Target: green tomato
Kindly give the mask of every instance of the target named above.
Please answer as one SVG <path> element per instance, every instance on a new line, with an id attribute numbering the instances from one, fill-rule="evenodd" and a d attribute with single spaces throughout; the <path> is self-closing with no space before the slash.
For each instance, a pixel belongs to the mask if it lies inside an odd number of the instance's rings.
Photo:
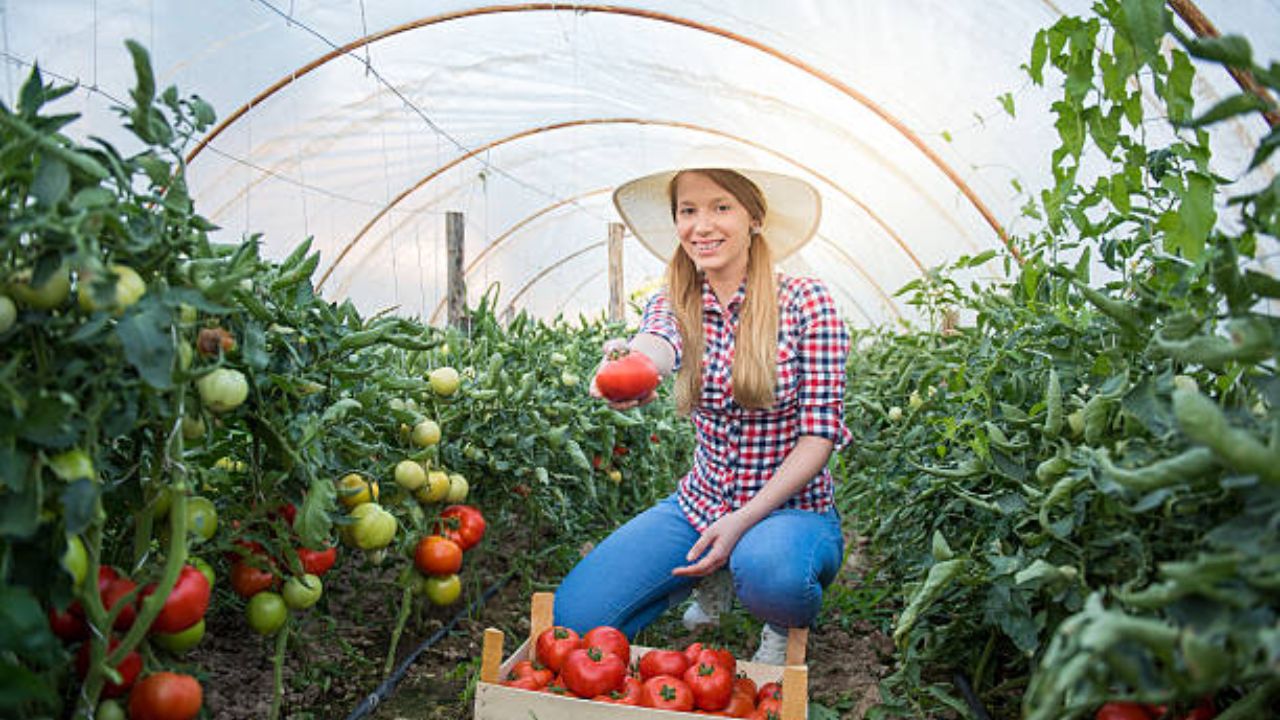
<path id="1" fill-rule="evenodd" d="M 427 447 L 439 443 L 441 436 L 441 431 L 440 427 L 434 420 L 428 419 L 424 419 L 419 422 L 413 427 L 411 435 L 412 442 L 419 447 Z"/>
<path id="2" fill-rule="evenodd" d="M 428 379 L 433 390 L 437 394 L 443 396 L 450 396 L 457 390 L 460 382 L 460 378 L 456 369 L 448 366 L 444 366 L 434 370 L 429 374 Z"/>
<path id="3" fill-rule="evenodd" d="M 455 573 L 448 575 L 427 577 L 425 581 L 425 594 L 432 603 L 439 606 L 445 606 L 456 602 L 460 595 L 462 587 L 459 575 Z"/>
<path id="4" fill-rule="evenodd" d="M 391 543 L 395 536 L 398 526 L 396 517 L 376 503 L 370 502 L 355 507 L 350 513 L 353 523 L 349 528 L 351 538 L 358 548 L 366 550 L 375 550 L 384 548 Z"/>
<path id="5" fill-rule="evenodd" d="M 81 276 L 77 300 L 81 311 L 94 312 L 100 310 L 110 310 L 118 314 L 136 303 L 146 293 L 146 283 L 133 268 L 120 264 L 112 264 L 108 270 L 116 277 L 113 296 L 107 306 L 100 306 L 94 296 L 92 285 L 94 281 L 91 275 L 85 274 Z"/>
<path id="6" fill-rule="evenodd" d="M 38 286 L 31 285 L 33 274 L 31 269 L 22 270 L 10 277 L 8 289 L 10 294 L 19 302 L 29 307 L 40 310 L 50 310 L 61 306 L 70 294 L 70 271 L 63 265 Z"/>
<path id="7" fill-rule="evenodd" d="M 92 458 L 83 450 L 76 447 L 49 458 L 49 466 L 58 477 L 69 482 L 82 478 L 97 480 Z"/>
<path id="8" fill-rule="evenodd" d="M 208 562 L 197 556 L 189 555 L 186 562 L 199 570 L 207 579 L 211 589 L 213 588 L 215 579 L 215 573 L 213 568 Z"/>
<path id="9" fill-rule="evenodd" d="M 293 576 L 286 582 L 283 589 L 283 596 L 285 604 L 292 610 L 299 610 L 309 608 L 317 603 L 322 594 L 323 588 L 321 579 L 313 574 L 307 574 L 301 577 Z"/>
<path id="10" fill-rule="evenodd" d="M 162 648 L 173 653 L 182 653 L 196 646 L 204 638 L 206 627 L 204 618 L 202 618 L 192 626 L 184 630 L 173 633 L 156 633 L 151 636 L 152 641 Z"/>
<path id="11" fill-rule="evenodd" d="M 188 535 L 203 540 L 210 540 L 217 531 L 218 523 L 218 514 L 214 503 L 207 498 L 200 496 L 194 496 L 187 499 L 186 510 Z"/>
<path id="12" fill-rule="evenodd" d="M 87 575 L 88 559 L 86 548 L 80 538 L 76 535 L 66 535 L 67 547 L 61 559 L 61 566 L 72 576 L 74 587 L 80 587 Z"/>
<path id="13" fill-rule="evenodd" d="M 202 415 L 197 415 L 193 416 L 189 415 L 184 415 L 181 421 L 181 430 L 184 440 L 193 441 L 202 438 L 207 430 Z"/>
<path id="14" fill-rule="evenodd" d="M 463 475 L 456 473 L 452 473 L 448 475 L 449 481 L 449 489 L 444 500 L 448 503 L 459 503 L 465 500 L 469 491 L 469 483 Z"/>
<path id="15" fill-rule="evenodd" d="M 17 312 L 15 303 L 6 295 L 0 295 L 0 334 L 6 332 L 15 324 Z"/>
<path id="16" fill-rule="evenodd" d="M 249 388 L 247 380 L 241 371 L 229 368 L 217 368 L 199 379 L 196 384 L 203 404 L 215 413 L 225 413 L 238 407 L 247 399 Z"/>
<path id="17" fill-rule="evenodd" d="M 251 628 L 258 633 L 265 636 L 275 634 L 285 623 L 288 616 L 288 609 L 284 599 L 280 594 L 269 591 L 261 591 L 251 597 L 246 606 L 246 619 Z"/>
<path id="18" fill-rule="evenodd" d="M 126 715 L 121 703 L 113 699 L 109 699 L 101 702 L 98 706 L 95 716 L 96 720 L 126 720 Z"/>

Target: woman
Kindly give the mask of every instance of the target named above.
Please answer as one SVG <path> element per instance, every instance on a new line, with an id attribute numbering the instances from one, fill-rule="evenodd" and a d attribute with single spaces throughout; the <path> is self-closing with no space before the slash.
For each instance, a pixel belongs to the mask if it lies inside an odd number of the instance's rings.
<path id="1" fill-rule="evenodd" d="M 692 419 L 697 441 L 693 466 L 674 494 L 613 532 L 569 573 L 556 594 L 556 623 L 582 631 L 598 625 L 618 626 L 630 637 L 687 596 L 696 582 L 728 566 L 736 595 L 748 611 L 765 622 L 756 662 L 783 663 L 787 628 L 810 625 L 820 609 L 823 590 L 834 578 L 842 561 L 843 543 L 827 461 L 850 437 L 842 421 L 848 334 L 825 287 L 818 280 L 775 275 L 774 263 L 811 238 L 820 216 L 820 197 L 807 183 L 791 177 L 724 164 L 699 163 L 644 177 L 620 187 L 613 197 L 623 218 L 642 243 L 669 260 L 665 287 L 648 302 L 638 332 L 627 345 L 651 357 L 663 376 L 675 372 L 676 410 Z M 686 614 L 686 624 L 714 620 L 718 610 L 695 603 Z M 614 404 L 621 411 L 653 400 L 655 394 L 640 401 Z"/>

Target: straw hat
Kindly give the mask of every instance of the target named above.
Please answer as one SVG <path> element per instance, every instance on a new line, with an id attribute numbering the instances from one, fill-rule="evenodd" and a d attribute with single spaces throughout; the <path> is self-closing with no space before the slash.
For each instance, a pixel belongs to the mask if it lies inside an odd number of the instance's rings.
<path id="1" fill-rule="evenodd" d="M 721 147 L 702 147 L 690 152 L 675 168 L 643 176 L 625 183 L 617 188 L 613 195 L 614 204 L 626 224 L 644 246 L 664 261 L 669 260 L 679 243 L 668 194 L 669 183 L 678 172 L 699 169 L 726 169 L 735 171 L 753 182 L 764 195 L 767 211 L 761 232 L 767 239 L 776 261 L 780 261 L 804 245 L 816 231 L 821 214 L 821 198 L 817 191 L 807 182 L 788 175 L 762 170 L 744 153 L 736 149 Z"/>

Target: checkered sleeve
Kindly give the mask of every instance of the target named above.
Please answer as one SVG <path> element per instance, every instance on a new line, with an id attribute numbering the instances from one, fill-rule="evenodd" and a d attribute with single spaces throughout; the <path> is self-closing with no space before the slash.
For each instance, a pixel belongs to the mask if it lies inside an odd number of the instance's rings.
<path id="1" fill-rule="evenodd" d="M 794 298 L 793 310 L 800 315 L 800 331 L 797 346 L 800 365 L 799 409 L 800 415 L 800 434 L 818 436 L 832 440 L 837 451 L 843 448 L 852 438 L 843 421 L 846 364 L 850 343 L 848 329 L 838 313 L 827 287 L 818 280 L 811 280 L 800 285 Z"/>
<path id="2" fill-rule="evenodd" d="M 680 368 L 682 355 L 682 342 L 675 317 L 665 291 L 659 291 L 652 296 L 646 304 L 637 333 L 649 334 L 659 337 L 665 340 L 672 346 L 675 356 L 673 371 Z"/>

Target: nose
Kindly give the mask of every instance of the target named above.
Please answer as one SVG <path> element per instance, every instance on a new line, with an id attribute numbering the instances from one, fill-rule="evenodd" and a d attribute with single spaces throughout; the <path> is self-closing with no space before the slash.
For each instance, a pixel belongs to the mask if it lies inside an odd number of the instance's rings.
<path id="1" fill-rule="evenodd" d="M 708 215 L 700 213 L 695 217 L 694 224 L 694 230 L 697 235 L 704 235 L 710 233 L 713 229 L 713 225 Z"/>

